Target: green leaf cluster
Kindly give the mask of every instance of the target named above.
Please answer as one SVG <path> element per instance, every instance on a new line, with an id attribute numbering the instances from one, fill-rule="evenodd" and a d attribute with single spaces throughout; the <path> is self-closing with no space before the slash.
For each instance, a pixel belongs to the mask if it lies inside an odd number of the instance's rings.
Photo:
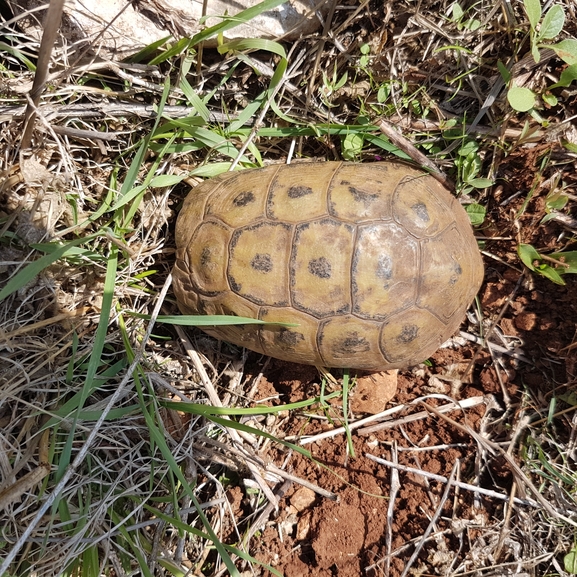
<path id="1" fill-rule="evenodd" d="M 547 255 L 541 255 L 532 245 L 520 243 L 517 250 L 518 255 L 521 260 L 529 269 L 559 285 L 566 285 L 561 275 L 568 274 L 577 274 L 577 251 L 558 252 Z"/>
<path id="2" fill-rule="evenodd" d="M 555 88 L 569 86 L 577 77 L 577 40 L 571 38 L 563 40 L 555 44 L 546 44 L 545 42 L 555 39 L 562 31 L 565 24 L 565 15 L 564 8 L 560 5 L 554 5 L 542 16 L 541 0 L 524 0 L 524 6 L 530 25 L 530 36 L 531 52 L 535 62 L 539 63 L 541 59 L 540 48 L 548 48 L 554 50 L 560 59 L 569 65 L 562 73 L 558 82 L 548 87 L 541 95 L 542 100 L 549 106 L 555 106 L 558 102 L 556 96 L 549 91 Z M 535 108 L 537 101 L 537 96 L 535 92 L 525 87 L 515 85 L 514 80 L 507 93 L 507 99 L 512 108 L 519 112 L 530 112 Z M 506 81 L 511 82 L 510 74 L 501 67 L 501 71 Z"/>

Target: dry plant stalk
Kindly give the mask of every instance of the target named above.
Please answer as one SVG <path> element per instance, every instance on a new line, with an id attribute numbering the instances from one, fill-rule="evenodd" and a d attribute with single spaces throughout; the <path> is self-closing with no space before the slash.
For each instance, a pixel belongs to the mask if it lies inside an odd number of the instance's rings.
<path id="1" fill-rule="evenodd" d="M 49 66 L 54 45 L 62 16 L 65 0 L 50 0 L 48 9 L 43 27 L 43 34 L 39 52 L 39 57 L 33 84 L 29 96 L 29 101 L 25 112 L 23 136 L 21 142 L 21 149 L 27 149 L 30 145 L 36 112 L 47 78 Z"/>

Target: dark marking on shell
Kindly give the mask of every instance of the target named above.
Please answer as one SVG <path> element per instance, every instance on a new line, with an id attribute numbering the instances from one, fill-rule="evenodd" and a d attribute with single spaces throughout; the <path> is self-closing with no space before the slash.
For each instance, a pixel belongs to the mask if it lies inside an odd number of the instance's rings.
<path id="1" fill-rule="evenodd" d="M 352 186 L 349 186 L 349 191 L 353 197 L 356 202 L 360 202 L 364 204 L 364 205 L 368 205 L 378 199 L 380 195 L 377 193 L 371 193 L 364 191 Z"/>
<path id="2" fill-rule="evenodd" d="M 459 278 L 462 274 L 462 269 L 459 263 L 458 262 L 454 262 L 452 268 L 454 275 L 450 277 L 449 283 L 452 287 L 454 285 L 458 282 Z"/>
<path id="3" fill-rule="evenodd" d="M 288 189 L 287 194 L 288 198 L 294 199 L 301 198 L 305 196 L 313 194 L 312 188 L 305 186 L 300 185 L 298 186 L 293 186 Z"/>
<path id="4" fill-rule="evenodd" d="M 430 222 L 430 217 L 427 208 L 425 204 L 421 202 L 411 205 L 411 208 L 415 214 L 421 221 L 426 222 Z"/>
<path id="5" fill-rule="evenodd" d="M 397 341 L 404 344 L 408 344 L 417 338 L 419 329 L 419 327 L 415 325 L 404 325 L 402 331 L 398 337 L 397 336 Z"/>
<path id="6" fill-rule="evenodd" d="M 200 265 L 203 267 L 207 266 L 211 261 L 211 252 L 210 248 L 206 247 L 204 247 L 201 252 L 200 259 Z"/>
<path id="7" fill-rule="evenodd" d="M 319 258 L 310 260 L 308 265 L 308 269 L 311 274 L 317 277 L 322 279 L 326 279 L 331 278 L 332 271 L 330 262 L 324 257 Z"/>
<path id="8" fill-rule="evenodd" d="M 393 276 L 393 265 L 392 258 L 388 255 L 381 254 L 378 258 L 377 264 L 376 275 L 379 279 L 387 280 L 391 280 Z"/>
<path id="9" fill-rule="evenodd" d="M 234 292 L 239 293 L 242 289 L 242 285 L 237 282 L 235 278 L 231 275 L 229 273 L 228 278 L 228 280 L 230 287 Z"/>
<path id="10" fill-rule="evenodd" d="M 299 342 L 304 341 L 304 335 L 297 331 L 281 327 L 274 337 L 275 342 L 284 348 L 295 349 Z"/>
<path id="11" fill-rule="evenodd" d="M 339 353 L 351 354 L 355 354 L 368 351 L 370 350 L 370 344 L 365 337 L 359 336 L 357 332 L 353 332 L 348 334 L 348 336 L 341 341 L 336 343 L 336 347 Z"/>
<path id="12" fill-rule="evenodd" d="M 233 200 L 233 204 L 238 207 L 243 207 L 249 205 L 255 201 L 255 196 L 253 192 L 249 191 L 245 191 L 237 195 Z"/>
<path id="13" fill-rule="evenodd" d="M 270 254 L 266 253 L 257 253 L 253 258 L 250 263 L 253 270 L 263 273 L 270 273 L 273 268 L 273 262 Z"/>

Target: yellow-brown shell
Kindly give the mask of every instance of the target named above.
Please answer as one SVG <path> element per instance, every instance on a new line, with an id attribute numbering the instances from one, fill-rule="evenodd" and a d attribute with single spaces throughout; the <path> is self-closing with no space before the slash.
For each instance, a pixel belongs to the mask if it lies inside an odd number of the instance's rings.
<path id="1" fill-rule="evenodd" d="M 189 193 L 177 221 L 174 289 L 180 310 L 186 314 L 231 314 L 276 322 L 298 323 L 296 327 L 249 325 L 203 328 L 211 335 L 264 354 L 298 363 L 372 370 L 403 368 L 422 362 L 456 331 L 483 280 L 483 264 L 467 215 L 456 199 L 431 176 L 400 162 L 383 162 L 365 165 L 336 162 L 270 166 L 265 168 L 224 174 L 200 184 Z"/>

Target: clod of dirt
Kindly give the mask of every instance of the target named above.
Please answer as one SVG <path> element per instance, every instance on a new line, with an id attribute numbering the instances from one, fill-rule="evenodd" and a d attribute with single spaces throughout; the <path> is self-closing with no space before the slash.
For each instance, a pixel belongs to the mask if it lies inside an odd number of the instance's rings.
<path id="1" fill-rule="evenodd" d="M 367 531 L 365 515 L 362 511 L 358 491 L 347 491 L 339 503 L 332 503 L 322 511 L 318 509 L 313 513 L 312 528 L 312 545 L 318 565 L 326 568 L 336 565 L 340 574 L 352 575 L 361 573 L 359 554 L 364 544 Z"/>
<path id="2" fill-rule="evenodd" d="M 350 404 L 351 410 L 355 413 L 375 414 L 383 411 L 388 403 L 396 395 L 398 384 L 398 370 L 391 370 L 372 373 L 358 378 Z"/>
<path id="3" fill-rule="evenodd" d="M 315 502 L 316 496 L 314 492 L 310 489 L 305 487 L 300 487 L 292 496 L 290 500 L 291 505 L 296 509 L 296 511 L 300 512 L 309 507 Z"/>

